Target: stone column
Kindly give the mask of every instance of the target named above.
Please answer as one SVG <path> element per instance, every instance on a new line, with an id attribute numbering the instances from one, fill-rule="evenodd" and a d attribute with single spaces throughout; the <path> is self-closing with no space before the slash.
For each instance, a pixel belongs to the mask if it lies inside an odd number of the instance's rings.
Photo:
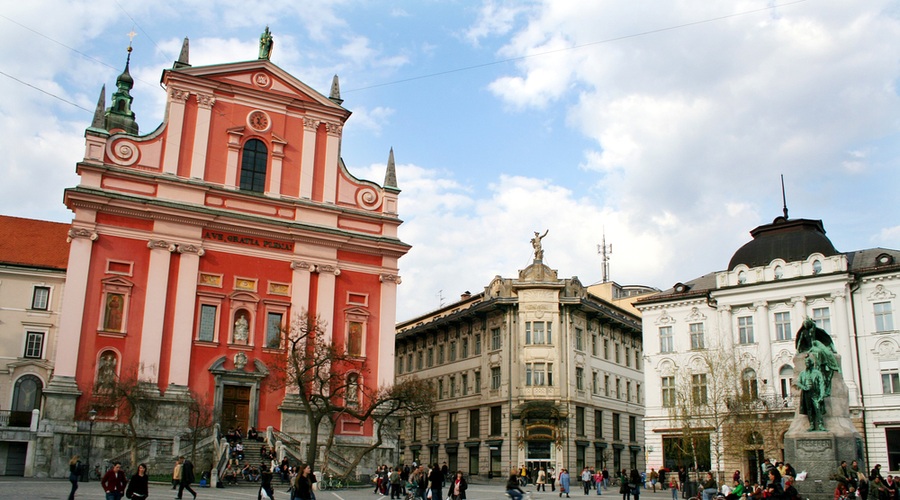
<path id="1" fill-rule="evenodd" d="M 198 109 L 195 126 L 190 173 L 190 177 L 198 179 L 203 179 L 205 175 L 205 170 L 210 129 L 211 109 L 215 102 L 215 98 L 210 94 L 197 94 Z"/>
<path id="2" fill-rule="evenodd" d="M 142 328 L 139 358 L 139 378 L 141 382 L 149 382 L 155 385 L 158 381 L 162 345 L 163 329 L 167 298 L 168 278 L 171 256 L 176 247 L 173 243 L 162 240 L 150 240 L 147 245 L 150 250 L 147 284 L 142 322 Z"/>
<path id="3" fill-rule="evenodd" d="M 299 197 L 309 199 L 312 197 L 313 182 L 315 165 L 316 135 L 320 121 L 309 118 L 303 118 L 304 129 L 302 143 L 302 153 L 300 179 L 300 188 Z"/>
<path id="4" fill-rule="evenodd" d="M 338 170 L 342 125 L 338 123 L 326 123 L 326 129 L 327 135 L 325 157 L 323 202 L 327 203 L 334 203 L 336 199 L 337 189 Z"/>
<path id="5" fill-rule="evenodd" d="M 176 286 L 173 327 L 168 380 L 170 389 L 166 390 L 186 391 L 190 372 L 190 358 L 192 346 L 197 284 L 199 268 L 199 259 L 205 252 L 203 248 L 198 245 L 190 244 L 178 244 L 178 250 L 180 257 Z"/>
<path id="6" fill-rule="evenodd" d="M 760 367 L 763 373 L 761 378 L 766 380 L 764 390 L 766 396 L 774 396 L 775 392 L 775 383 L 772 352 L 771 341 L 771 335 L 769 325 L 769 314 L 768 303 L 765 301 L 758 301 L 753 304 L 755 311 L 754 318 L 757 340 L 759 348 L 760 363 Z"/>
<path id="7" fill-rule="evenodd" d="M 326 343 L 332 342 L 335 324 L 334 317 L 335 291 L 336 277 L 340 274 L 340 270 L 334 265 L 328 264 L 322 264 L 316 266 L 319 276 L 317 294 L 317 314 L 328 324 L 324 335 Z"/>
<path id="8" fill-rule="evenodd" d="M 166 123 L 165 150 L 165 154 L 163 160 L 163 173 L 176 175 L 180 158 L 181 144 L 184 122 L 185 103 L 190 95 L 188 91 L 180 89 L 170 86 L 168 98 L 168 110 Z"/>
<path id="9" fill-rule="evenodd" d="M 396 311 L 397 287 L 401 282 L 401 278 L 394 274 L 382 274 L 378 277 L 381 284 L 381 300 L 379 313 L 380 319 L 378 327 L 378 374 L 377 387 L 392 385 L 394 378 L 394 334 L 396 322 Z"/>

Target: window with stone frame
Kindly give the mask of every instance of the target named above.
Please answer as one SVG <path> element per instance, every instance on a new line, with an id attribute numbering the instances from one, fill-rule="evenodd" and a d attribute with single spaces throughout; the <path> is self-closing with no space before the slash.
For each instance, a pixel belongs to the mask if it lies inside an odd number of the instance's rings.
<path id="1" fill-rule="evenodd" d="M 739 343 L 744 345 L 755 343 L 755 339 L 753 321 L 753 316 L 741 316 L 737 318 Z"/>
<path id="2" fill-rule="evenodd" d="M 673 408 L 675 405 L 676 396 L 675 381 L 675 376 L 665 376 L 661 378 L 662 406 L 666 408 Z"/>
<path id="3" fill-rule="evenodd" d="M 31 309 L 36 310 L 48 310 L 49 308 L 50 286 L 34 286 L 33 289 Z"/>
<path id="4" fill-rule="evenodd" d="M 774 312 L 774 321 L 776 333 L 776 340 L 783 341 L 792 340 L 792 332 L 790 311 Z"/>
<path id="5" fill-rule="evenodd" d="M 705 349 L 704 327 L 703 323 L 691 323 L 689 326 L 690 333 L 691 347 L 692 350 L 698 350 Z"/>
<path id="6" fill-rule="evenodd" d="M 673 330 L 672 326 L 664 326 L 659 328 L 660 350 L 661 353 L 669 353 L 674 352 L 674 343 Z"/>
<path id="7" fill-rule="evenodd" d="M 878 302 L 873 304 L 876 330 L 878 332 L 894 331 L 892 316 L 891 302 Z"/>

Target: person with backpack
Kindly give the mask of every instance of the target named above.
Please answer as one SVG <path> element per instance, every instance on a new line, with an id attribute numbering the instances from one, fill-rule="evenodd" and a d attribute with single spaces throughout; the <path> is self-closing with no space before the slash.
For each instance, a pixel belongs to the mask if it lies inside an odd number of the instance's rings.
<path id="1" fill-rule="evenodd" d="M 79 455 L 75 455 L 70 459 L 69 464 L 70 471 L 69 480 L 72 485 L 68 500 L 74 500 L 75 493 L 78 488 L 78 482 L 84 471 L 84 465 L 81 461 Z"/>
<path id="2" fill-rule="evenodd" d="M 390 486 L 390 499 L 400 499 L 402 490 L 401 486 L 401 482 L 400 467 L 395 467 L 390 473 L 388 477 L 388 481 Z"/>

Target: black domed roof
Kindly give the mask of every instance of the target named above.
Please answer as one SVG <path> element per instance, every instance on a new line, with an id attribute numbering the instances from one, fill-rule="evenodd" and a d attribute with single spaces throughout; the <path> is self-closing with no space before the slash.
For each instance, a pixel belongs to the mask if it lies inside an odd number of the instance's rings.
<path id="1" fill-rule="evenodd" d="M 727 269 L 732 270 L 738 265 L 743 264 L 751 268 L 770 264 L 774 260 L 780 258 L 787 262 L 804 260 L 814 253 L 821 253 L 824 257 L 840 254 L 827 237 L 821 220 L 798 219 L 792 220 L 782 217 L 778 217 L 770 224 L 759 226 L 750 232 L 754 239 L 747 243 L 735 252 Z"/>

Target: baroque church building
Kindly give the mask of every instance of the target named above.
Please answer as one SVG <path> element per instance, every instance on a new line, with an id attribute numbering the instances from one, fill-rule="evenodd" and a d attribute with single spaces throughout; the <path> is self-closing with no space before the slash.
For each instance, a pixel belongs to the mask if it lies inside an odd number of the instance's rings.
<path id="1" fill-rule="evenodd" d="M 848 402 L 851 419 L 862 436 L 856 456 L 845 457 L 848 461 L 858 459 L 862 465 L 881 463 L 894 472 L 900 469 L 900 333 L 893 319 L 900 292 L 900 251 L 881 247 L 840 253 L 831 243 L 820 220 L 788 219 L 786 207 L 783 216 L 751 230 L 752 240 L 737 250 L 726 268 L 676 285 L 656 296 L 638 300 L 636 306 L 643 314 L 643 334 L 648 362 L 645 370 L 647 393 L 645 431 L 650 467 L 698 466 L 699 470 L 739 471 L 755 481 L 763 459 L 784 460 L 784 435 L 794 417 L 799 400 L 795 383 L 795 335 L 808 317 L 831 336 L 841 360 L 841 375 L 849 391 Z M 792 464 L 800 472 L 803 464 Z"/>
<path id="2" fill-rule="evenodd" d="M 576 277 L 564 279 L 544 263 L 539 235 L 535 233 L 535 260 L 514 278 L 495 277 L 479 294 L 463 293 L 460 300 L 429 313 L 398 324 L 395 342 L 397 381 L 413 377 L 430 381 L 437 398 L 432 414 L 409 418 L 402 424 L 400 450 L 404 463 L 447 463 L 450 469 L 485 478 L 505 477 L 519 467 L 569 469 L 574 478 L 584 465 L 598 469 L 644 468 L 644 429 L 643 348 L 640 318 L 635 313 L 590 293 Z"/>
<path id="3" fill-rule="evenodd" d="M 398 239 L 398 190 L 392 151 L 383 185 L 353 177 L 341 159 L 342 128 L 352 113 L 343 107 L 336 76 L 326 97 L 271 62 L 271 38 L 263 39 L 259 59 L 199 67 L 189 65 L 187 39 L 177 62 L 162 73 L 161 83 L 167 94 L 164 123 L 142 135 L 131 107 L 133 82 L 127 63 L 108 108 L 103 92 L 92 124 L 85 132 L 85 157 L 76 164 L 79 184 L 65 191 L 65 205 L 75 214 L 69 232 L 68 265 L 53 375 L 44 390 L 45 406 L 32 459 L 37 475 L 63 476 L 71 455 L 95 453 L 90 459 L 127 457 L 118 429 L 130 417 L 116 408 L 97 407 L 92 394 L 98 383 L 134 379 L 158 401 L 156 419 L 139 421 L 145 439 L 138 454 L 139 460 L 172 457 L 180 446 L 172 437 L 188 430 L 185 398 L 199 397 L 221 430 L 257 428 L 303 457 L 306 428 L 295 393 L 279 380 L 287 350 L 282 333 L 303 313 L 323 319 L 326 339 L 355 360 L 343 367 L 359 389 L 371 391 L 393 382 L 393 337 L 399 260 L 410 248 Z M 338 441 L 350 446 L 366 444 L 373 434 L 372 423 L 343 419 L 337 427 Z"/>

